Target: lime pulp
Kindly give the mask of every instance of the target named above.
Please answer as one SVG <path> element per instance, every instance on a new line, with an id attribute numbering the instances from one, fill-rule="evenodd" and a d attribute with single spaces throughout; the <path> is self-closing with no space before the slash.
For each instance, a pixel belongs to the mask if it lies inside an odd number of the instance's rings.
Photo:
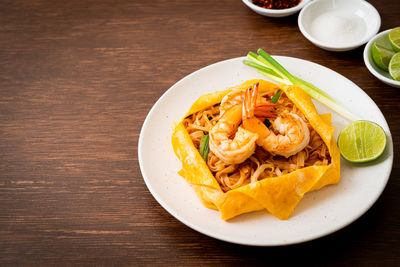
<path id="1" fill-rule="evenodd" d="M 380 68 L 384 70 L 388 71 L 389 62 L 394 54 L 394 53 L 389 47 L 389 49 L 385 46 L 382 45 L 377 42 L 374 42 L 372 46 L 372 57 L 376 65 Z"/>
<path id="2" fill-rule="evenodd" d="M 389 63 L 389 72 L 392 78 L 397 81 L 400 81 L 400 52 L 397 52 L 391 59 Z"/>
<path id="3" fill-rule="evenodd" d="M 359 120 L 348 125 L 342 130 L 338 138 L 338 144 L 342 157 L 348 161 L 356 163 L 369 162 L 374 160 L 381 156 L 385 150 L 387 141 L 385 132 L 379 125 L 371 121 Z"/>
<path id="4" fill-rule="evenodd" d="M 400 52 L 400 27 L 395 27 L 397 28 L 394 28 L 390 31 L 388 36 L 390 44 L 395 52 Z"/>

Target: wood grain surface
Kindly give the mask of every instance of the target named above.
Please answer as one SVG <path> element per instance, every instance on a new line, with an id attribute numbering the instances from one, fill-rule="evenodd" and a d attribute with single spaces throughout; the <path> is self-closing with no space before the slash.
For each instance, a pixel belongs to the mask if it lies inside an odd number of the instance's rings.
<path id="1" fill-rule="evenodd" d="M 238 0 L 153 1 L 103 0 L 40 1 L 24 0 L 1 0 L 0 5 L 0 264 L 5 266 L 72 265 L 212 265 L 310 265 L 400 266 L 399 241 L 400 170 L 399 153 L 400 127 L 400 90 L 384 85 L 367 71 L 362 59 L 363 47 L 349 52 L 335 53 L 316 48 L 302 36 L 297 25 L 297 15 L 278 19 L 266 18 L 254 13 Z M 373 207 L 358 220 L 342 230 L 314 241 L 285 247 L 251 247 L 232 244 L 210 238 L 187 227 L 166 212 L 151 195 L 144 183 L 138 162 L 138 141 L 141 127 L 148 112 L 159 97 L 177 81 L 193 71 L 221 60 L 241 56 L 262 46 L 272 54 L 303 58 L 323 65 L 349 78 L 363 89 L 379 106 L 387 120 L 393 137 L 395 157 L 393 168 L 387 187 Z M 381 31 L 400 25 L 400 1 L 374 0 L 370 2 L 379 10 L 382 20 Z"/>

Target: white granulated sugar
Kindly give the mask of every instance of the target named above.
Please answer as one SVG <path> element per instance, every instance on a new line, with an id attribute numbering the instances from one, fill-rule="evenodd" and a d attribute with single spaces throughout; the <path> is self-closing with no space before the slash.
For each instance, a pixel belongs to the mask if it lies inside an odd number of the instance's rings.
<path id="1" fill-rule="evenodd" d="M 327 12 L 320 15 L 312 22 L 311 27 L 311 34 L 315 38 L 322 42 L 332 45 L 346 45 L 360 41 L 366 33 L 366 26 L 364 21 L 359 17 L 355 15 L 348 14 L 348 15 L 335 11 L 330 11 L 332 12 Z"/>

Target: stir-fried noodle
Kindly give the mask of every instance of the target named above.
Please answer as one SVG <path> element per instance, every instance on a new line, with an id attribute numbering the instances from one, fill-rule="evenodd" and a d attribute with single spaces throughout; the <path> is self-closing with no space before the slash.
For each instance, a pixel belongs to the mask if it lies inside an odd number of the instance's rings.
<path id="1" fill-rule="evenodd" d="M 287 158 L 267 152 L 261 147 L 256 147 L 255 151 L 250 157 L 240 164 L 227 164 L 210 151 L 208 154 L 207 165 L 225 192 L 265 178 L 281 176 L 308 166 L 321 165 L 328 165 L 331 160 L 328 149 L 318 133 L 314 130 L 305 117 L 301 112 L 283 92 L 277 103 L 276 112 L 278 115 L 283 114 L 297 114 L 306 123 L 310 133 L 310 141 L 306 147 L 297 153 Z M 183 123 L 191 138 L 196 148 L 199 148 L 200 140 L 204 134 L 208 134 L 211 129 L 218 121 L 220 117 L 220 106 L 216 105 L 198 112 L 184 119 Z M 272 117 L 271 124 L 275 120 Z M 271 128 L 270 130 L 276 131 Z"/>

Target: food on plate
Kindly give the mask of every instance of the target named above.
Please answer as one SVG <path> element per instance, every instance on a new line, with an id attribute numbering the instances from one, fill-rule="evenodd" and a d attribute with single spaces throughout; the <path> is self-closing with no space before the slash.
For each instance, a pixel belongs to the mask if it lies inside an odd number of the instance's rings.
<path id="1" fill-rule="evenodd" d="M 311 97 L 335 111 L 343 117 L 353 122 L 351 125 L 358 125 L 360 119 L 349 111 L 328 94 L 312 84 L 301 79 L 291 74 L 271 56 L 266 52 L 261 49 L 257 49 L 257 54 L 253 52 L 248 52 L 247 59 L 243 59 L 243 63 L 257 69 L 259 73 L 277 82 L 286 83 L 290 83 L 298 86 Z M 342 156 L 347 160 L 353 162 L 362 162 L 371 161 L 379 157 L 382 153 L 381 147 L 375 145 L 375 138 L 365 138 L 367 129 L 362 130 L 352 131 L 352 138 L 343 138 L 342 146 L 339 146 Z M 372 47 L 372 55 L 377 64 L 389 71 L 392 77 L 396 80 L 400 80 L 400 52 L 395 54 L 391 49 L 387 36 L 384 36 L 376 41 Z M 361 148 L 376 148 L 363 155 L 358 155 Z M 352 140 L 364 140 L 358 143 L 360 147 L 352 145 Z M 376 123 L 364 121 L 363 125 L 371 124 L 374 125 Z M 397 30 L 400 31 L 399 27 L 392 30 L 391 33 Z M 381 128 L 384 137 L 386 135 Z M 392 35 L 394 40 L 396 35 Z M 342 135 L 347 137 L 347 134 Z"/>
<path id="2" fill-rule="evenodd" d="M 278 62 L 270 55 L 266 52 L 260 48 L 259 48 L 256 53 L 250 51 L 247 55 L 247 59 L 243 59 L 243 63 L 257 69 L 258 72 L 272 80 L 281 83 L 292 84 L 298 86 L 311 97 L 321 103 L 332 109 L 345 118 L 351 121 L 359 120 L 359 118 L 342 106 L 334 99 L 327 93 L 308 82 L 303 80 L 300 78 L 293 75 L 289 72 Z"/>
<path id="3" fill-rule="evenodd" d="M 176 123 L 172 137 L 172 144 L 176 155 L 182 163 L 182 168 L 179 172 L 193 187 L 202 202 L 206 207 L 220 211 L 222 219 L 227 220 L 244 213 L 265 209 L 280 219 L 287 219 L 306 192 L 317 190 L 326 185 L 338 183 L 340 179 L 340 154 L 333 136 L 334 129 L 330 121 L 330 114 L 319 115 L 310 98 L 302 89 L 296 86 L 282 84 L 278 85 L 264 80 L 250 80 L 226 90 L 201 96 L 192 106 L 182 121 Z"/>
<path id="4" fill-rule="evenodd" d="M 381 156 L 386 148 L 387 140 L 385 132 L 382 127 L 377 124 L 373 122 L 362 120 L 360 120 L 348 125 L 342 129 L 338 138 L 338 145 L 340 149 L 341 154 L 347 161 L 356 163 L 369 162 L 374 160 Z"/>

